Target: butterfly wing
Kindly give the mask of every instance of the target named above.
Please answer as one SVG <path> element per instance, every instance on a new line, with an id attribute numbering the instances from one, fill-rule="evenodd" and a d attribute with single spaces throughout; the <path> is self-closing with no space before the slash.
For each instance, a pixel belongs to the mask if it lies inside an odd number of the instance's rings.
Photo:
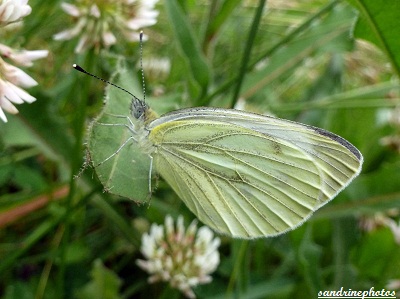
<path id="1" fill-rule="evenodd" d="M 133 100 L 125 95 L 127 94 L 115 88 L 111 88 L 106 91 L 105 105 L 101 114 L 92 123 L 89 129 L 88 147 L 89 153 L 89 159 L 94 168 L 99 179 L 107 192 L 113 193 L 123 197 L 129 198 L 139 203 L 144 203 L 148 201 L 149 197 L 149 171 L 151 161 L 148 154 L 142 151 L 141 147 L 134 141 L 132 137 L 139 138 L 129 128 L 133 128 L 132 121 L 135 121 L 133 117 L 127 118 L 130 116 L 128 108 Z M 119 76 L 116 82 L 121 85 L 127 85 L 127 82 L 131 81 L 133 74 L 127 73 L 121 70 L 121 76 Z"/>
<path id="2" fill-rule="evenodd" d="M 157 146 L 157 152 L 154 156 L 156 169 L 197 217 L 203 222 L 219 232 L 241 238 L 253 238 L 280 234 L 294 228 L 303 222 L 318 208 L 330 200 L 358 174 L 361 168 L 362 158 L 357 149 L 342 138 L 326 131 L 297 123 L 240 111 L 214 108 L 196 108 L 179 110 L 161 117 L 149 125 L 150 133 L 149 138 Z"/>

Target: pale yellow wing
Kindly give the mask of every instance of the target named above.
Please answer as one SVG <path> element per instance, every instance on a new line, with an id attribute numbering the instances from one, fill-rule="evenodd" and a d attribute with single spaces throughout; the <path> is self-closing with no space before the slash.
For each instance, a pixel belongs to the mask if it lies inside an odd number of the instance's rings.
<path id="1" fill-rule="evenodd" d="M 156 169 L 198 218 L 217 231 L 237 237 L 252 238 L 276 235 L 294 228 L 303 222 L 318 208 L 330 200 L 358 174 L 361 168 L 362 158 L 357 149 L 340 137 L 323 130 L 284 120 L 233 110 L 209 108 L 183 109 L 166 115 L 152 122 L 149 127 L 150 131 L 149 139 L 158 147 L 154 159 Z"/>

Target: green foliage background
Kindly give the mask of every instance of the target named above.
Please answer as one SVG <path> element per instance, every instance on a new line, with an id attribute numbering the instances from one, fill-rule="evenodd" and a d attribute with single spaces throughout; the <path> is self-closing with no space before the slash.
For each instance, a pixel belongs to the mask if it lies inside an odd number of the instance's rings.
<path id="1" fill-rule="evenodd" d="M 253 241 L 234 240 L 222 236 L 221 264 L 213 276 L 213 283 L 195 288 L 198 298 L 316 298 L 319 290 L 384 288 L 390 279 L 400 279 L 400 247 L 388 227 L 379 227 L 369 232 L 360 229 L 360 220 L 381 213 L 398 219 L 400 204 L 400 149 L 382 145 L 381 139 L 386 136 L 400 136 L 400 126 L 381 121 L 383 116 L 399 107 L 400 41 L 397 34 L 400 23 L 400 2 L 393 0 L 306 1 L 164 0 L 157 5 L 160 14 L 156 25 L 145 29 L 149 39 L 144 45 L 144 59 L 155 57 L 169 58 L 172 66 L 167 78 L 146 75 L 146 90 L 152 108 L 160 114 L 180 108 L 204 105 L 223 107 L 232 107 L 245 101 L 245 110 L 274 115 L 327 129 L 344 137 L 360 149 L 365 160 L 362 174 L 333 201 L 319 211 L 303 226 L 283 236 Z M 138 45 L 121 40 L 108 51 L 73 54 L 77 40 L 61 42 L 52 40 L 52 35 L 71 25 L 71 20 L 60 8 L 61 1 L 30 0 L 33 11 L 24 21 L 24 28 L 15 36 L 10 36 L 7 45 L 29 49 L 49 49 L 48 60 L 39 60 L 27 71 L 40 85 L 28 91 L 38 99 L 32 104 L 19 105 L 20 114 L 13 116 L 7 115 L 9 122 L 0 124 L 0 295 L 7 298 L 181 298 L 182 294 L 161 283 L 149 286 L 146 274 L 136 266 L 135 260 L 142 257 L 139 251 L 141 235 L 152 222 L 162 223 L 168 213 L 175 218 L 181 213 L 189 224 L 193 216 L 166 184 L 161 181 L 148 206 L 138 205 L 128 199 L 105 193 L 92 167 L 80 172 L 84 159 L 88 125 L 102 110 L 104 95 L 104 83 L 72 70 L 73 62 L 106 79 L 120 69 L 121 58 L 132 73 L 130 82 L 117 83 L 141 96 Z"/>

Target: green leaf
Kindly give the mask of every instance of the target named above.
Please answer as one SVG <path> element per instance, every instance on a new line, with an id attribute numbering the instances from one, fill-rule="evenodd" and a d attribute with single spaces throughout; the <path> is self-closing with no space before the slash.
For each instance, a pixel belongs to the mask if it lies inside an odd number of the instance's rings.
<path id="1" fill-rule="evenodd" d="M 388 57 L 397 73 L 400 77 L 400 40 L 398 36 L 398 29 L 400 26 L 400 2 L 397 0 L 347 0 L 357 8 L 360 13 L 360 15 L 354 28 L 354 37 L 366 40 L 378 46 Z"/>
<path id="2" fill-rule="evenodd" d="M 360 272 L 360 275 L 373 279 L 378 279 L 384 275 L 391 263 L 399 260 L 398 247 L 393 240 L 393 235 L 389 229 L 380 229 L 365 236 L 352 253 L 353 260 Z"/>
<path id="3" fill-rule="evenodd" d="M 9 120 L 8 124 L 0 124 L 0 134 L 4 142 L 7 147 L 16 146 L 33 146 L 40 150 L 45 156 L 53 160 L 61 162 L 61 168 L 64 173 L 70 171 L 68 162 L 71 158 L 71 154 L 73 141 L 66 128 L 66 124 L 62 121 L 60 116 L 51 109 L 51 99 L 42 94 L 40 95 L 40 99 L 31 104 L 21 105 L 18 108 L 20 112 L 16 117 L 12 115 L 8 116 Z"/>
<path id="4" fill-rule="evenodd" d="M 241 294 L 240 293 L 240 298 L 245 299 L 270 298 L 287 298 L 283 295 L 286 295 L 292 291 L 295 286 L 295 280 L 290 278 L 279 278 L 273 279 L 267 281 L 256 283 L 249 285 L 247 291 Z M 226 293 L 217 294 L 215 295 L 208 295 L 207 298 L 214 299 L 220 299 L 229 298 Z"/>
<path id="5" fill-rule="evenodd" d="M 33 295 L 33 289 L 31 285 L 30 286 L 28 282 L 22 282 L 16 281 L 6 287 L 3 299 L 31 299 Z"/>
<path id="6" fill-rule="evenodd" d="M 25 166 L 21 164 L 12 164 L 4 167 L 0 168 L 0 182 L 2 181 L 1 177 L 5 175 L 10 181 L 26 193 L 28 190 L 32 191 L 45 190 L 48 186 L 44 178 L 39 171 L 33 169 Z M 3 172 L 6 171 L 6 173 Z"/>
<path id="7" fill-rule="evenodd" d="M 77 292 L 76 296 L 80 299 L 98 298 L 99 299 L 118 299 L 122 297 L 119 294 L 119 289 L 122 283 L 121 281 L 115 273 L 104 266 L 100 260 L 95 260 L 91 274 L 92 280 Z"/>
<path id="8" fill-rule="evenodd" d="M 165 1 L 165 5 L 167 13 L 180 49 L 189 67 L 191 75 L 201 89 L 201 93 L 198 96 L 204 95 L 207 90 L 210 80 L 210 76 L 211 72 L 204 56 L 201 52 L 199 42 L 195 35 L 186 15 L 179 6 L 175 0 Z"/>

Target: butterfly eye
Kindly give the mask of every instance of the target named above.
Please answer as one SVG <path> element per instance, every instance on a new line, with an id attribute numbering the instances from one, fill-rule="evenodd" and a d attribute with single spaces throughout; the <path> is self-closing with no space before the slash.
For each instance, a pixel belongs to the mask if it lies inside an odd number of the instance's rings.
<path id="1" fill-rule="evenodd" d="M 131 115 L 136 119 L 143 119 L 145 113 L 148 108 L 148 105 L 142 101 L 136 98 L 134 98 L 132 99 L 131 108 Z"/>

